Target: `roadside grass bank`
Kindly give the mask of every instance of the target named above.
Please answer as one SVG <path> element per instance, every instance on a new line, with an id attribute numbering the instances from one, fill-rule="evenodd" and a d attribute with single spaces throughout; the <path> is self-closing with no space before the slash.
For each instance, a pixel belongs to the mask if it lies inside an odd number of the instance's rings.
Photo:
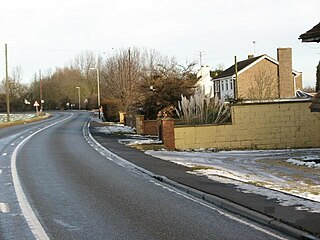
<path id="1" fill-rule="evenodd" d="M 30 116 L 30 114 L 19 114 L 19 116 L 17 117 L 12 117 L 16 115 L 11 113 L 10 118 L 13 119 L 12 121 L 8 122 L 3 121 L 4 118 L 6 118 L 6 114 L 0 114 L 0 129 L 3 128 L 14 126 L 18 125 L 31 123 L 33 122 L 37 122 L 52 117 L 52 114 L 46 114 L 42 116 L 36 116 L 36 114 L 32 114 L 35 116 Z"/>

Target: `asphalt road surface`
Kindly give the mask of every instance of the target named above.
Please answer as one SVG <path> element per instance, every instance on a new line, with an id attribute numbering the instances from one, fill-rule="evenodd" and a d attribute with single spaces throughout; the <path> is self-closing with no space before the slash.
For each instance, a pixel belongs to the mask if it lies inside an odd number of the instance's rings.
<path id="1" fill-rule="evenodd" d="M 96 146 L 88 139 L 84 138 L 83 131 L 90 116 L 89 112 L 78 112 L 54 113 L 54 117 L 41 123 L 26 125 L 0 130 L 0 168 L 0 239 L 7 239 L 145 239 L 281 239 L 290 239 L 275 231 L 223 211 L 211 205 L 157 181 L 129 166 L 101 154 Z"/>

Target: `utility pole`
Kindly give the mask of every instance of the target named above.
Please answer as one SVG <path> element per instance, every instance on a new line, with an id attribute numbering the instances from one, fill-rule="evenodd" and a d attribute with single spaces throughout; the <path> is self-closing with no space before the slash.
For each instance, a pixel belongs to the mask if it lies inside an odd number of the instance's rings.
<path id="1" fill-rule="evenodd" d="M 204 54 L 205 56 L 205 52 L 203 51 L 199 51 L 200 65 L 201 68 L 202 64 L 202 58 Z"/>
<path id="2" fill-rule="evenodd" d="M 10 91 L 9 87 L 8 70 L 7 52 L 7 44 L 5 44 L 5 66 L 6 82 L 6 98 L 7 114 L 7 122 L 10 122 L 10 97 L 9 93 Z"/>
<path id="3" fill-rule="evenodd" d="M 253 41 L 253 54 L 255 57 L 255 47 L 256 41 Z"/>
<path id="4" fill-rule="evenodd" d="M 131 98 L 132 92 L 132 88 L 131 73 L 131 51 L 130 46 L 128 50 L 129 66 L 129 71 L 128 69 L 129 75 L 129 95 Z"/>
<path id="5" fill-rule="evenodd" d="M 237 100 L 238 98 L 238 71 L 237 62 L 237 58 L 235 55 L 234 60 L 235 58 L 235 75 L 234 90 L 234 99 Z"/>
<path id="6" fill-rule="evenodd" d="M 40 115 L 42 115 L 43 107 L 42 91 L 42 80 L 41 69 L 39 70 L 39 74 L 40 88 Z"/>

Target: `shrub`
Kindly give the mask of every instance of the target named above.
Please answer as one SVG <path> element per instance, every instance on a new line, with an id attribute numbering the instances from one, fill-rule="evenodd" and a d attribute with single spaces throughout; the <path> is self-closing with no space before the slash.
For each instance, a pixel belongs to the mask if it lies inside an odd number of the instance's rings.
<path id="1" fill-rule="evenodd" d="M 189 124 L 201 124 L 218 123 L 222 123 L 227 122 L 231 120 L 230 104 L 226 102 L 224 103 L 216 97 L 210 98 L 211 92 L 207 95 L 205 95 L 204 88 L 198 88 L 195 92 L 195 94 L 189 99 L 181 94 L 181 101 L 178 102 L 178 108 L 176 108 L 177 115 L 185 122 Z"/>

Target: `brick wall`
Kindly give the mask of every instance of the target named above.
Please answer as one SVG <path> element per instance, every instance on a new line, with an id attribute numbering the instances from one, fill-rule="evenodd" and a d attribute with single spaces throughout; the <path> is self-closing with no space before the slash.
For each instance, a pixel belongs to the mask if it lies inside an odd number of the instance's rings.
<path id="1" fill-rule="evenodd" d="M 149 135 L 158 135 L 159 133 L 159 126 L 160 124 L 158 120 L 144 120 L 144 134 Z"/>
<path id="2" fill-rule="evenodd" d="M 234 105 L 231 107 L 233 124 L 217 125 L 187 126 L 174 126 L 175 149 L 204 148 L 231 149 L 270 149 L 295 148 L 320 147 L 320 113 L 311 113 L 309 108 L 311 101 L 303 102 L 290 102 L 258 104 L 250 104 Z"/>

